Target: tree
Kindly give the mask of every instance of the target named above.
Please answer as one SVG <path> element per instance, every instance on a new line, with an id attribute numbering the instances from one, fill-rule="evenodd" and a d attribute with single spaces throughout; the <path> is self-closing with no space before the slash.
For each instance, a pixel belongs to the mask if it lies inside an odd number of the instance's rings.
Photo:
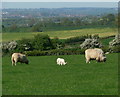
<path id="1" fill-rule="evenodd" d="M 109 46 L 112 47 L 116 46 L 120 46 L 120 34 L 118 34 L 115 36 L 115 40 L 114 38 L 113 40 L 109 42 Z"/>
<path id="2" fill-rule="evenodd" d="M 63 42 L 60 41 L 58 37 L 54 37 L 54 39 L 52 39 L 52 43 L 54 48 L 57 49 L 63 48 L 65 46 Z"/>
<path id="3" fill-rule="evenodd" d="M 2 28 L 5 28 L 4 24 L 3 26 L 2 24 Z"/>
<path id="4" fill-rule="evenodd" d="M 116 38 L 109 42 L 110 53 L 111 52 L 120 52 L 120 34 L 118 34 L 114 37 Z"/>
<path id="5" fill-rule="evenodd" d="M 94 48 L 101 48 L 102 46 L 102 45 L 99 41 L 99 36 L 97 35 L 93 35 L 91 38 L 85 39 L 85 41 L 80 45 L 81 49 L 85 49 Z"/>
<path id="6" fill-rule="evenodd" d="M 31 30 L 33 32 L 42 32 L 42 27 L 38 24 L 36 25 L 34 25 Z"/>
<path id="7" fill-rule="evenodd" d="M 33 18 L 29 21 L 28 26 L 31 27 L 35 24 L 35 19 L 34 20 Z"/>
<path id="8" fill-rule="evenodd" d="M 16 24 L 12 24 L 10 28 L 10 31 L 13 32 L 17 30 L 17 25 Z"/>
<path id="9" fill-rule="evenodd" d="M 80 26 L 82 23 L 80 19 L 78 18 L 77 17 L 74 21 L 75 26 Z"/>
<path id="10" fill-rule="evenodd" d="M 108 14 L 104 16 L 103 16 L 100 21 L 100 24 L 105 25 L 110 25 L 113 24 L 111 25 L 115 24 L 115 15 L 113 14 Z"/>
<path id="11" fill-rule="evenodd" d="M 17 47 L 18 45 L 16 41 L 9 41 L 11 42 L 0 43 L 0 49 L 2 49 L 2 53 L 5 53 L 3 54 L 14 51 Z"/>
<path id="12" fill-rule="evenodd" d="M 68 18 L 62 18 L 61 21 L 61 25 L 66 26 L 70 26 L 74 25 L 72 20 L 71 20 Z"/>
<path id="13" fill-rule="evenodd" d="M 106 16 L 109 20 L 109 21 L 113 22 L 111 21 L 115 21 L 115 15 L 113 14 L 109 14 Z"/>
<path id="14" fill-rule="evenodd" d="M 53 48 L 53 46 L 51 40 L 48 35 L 42 34 L 38 34 L 34 36 L 33 45 L 34 45 L 34 49 L 38 50 L 42 50 L 40 51 L 45 50 L 49 50 Z"/>
<path id="15" fill-rule="evenodd" d="M 22 39 L 16 42 L 18 43 L 17 50 L 22 52 L 25 51 L 29 51 L 33 50 L 33 40 L 31 39 Z"/>

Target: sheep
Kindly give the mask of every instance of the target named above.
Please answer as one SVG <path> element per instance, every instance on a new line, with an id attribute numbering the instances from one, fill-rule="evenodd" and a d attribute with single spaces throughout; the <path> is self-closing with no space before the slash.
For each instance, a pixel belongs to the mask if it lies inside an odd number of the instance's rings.
<path id="1" fill-rule="evenodd" d="M 85 50 L 86 63 L 88 63 L 89 61 L 89 64 L 91 59 L 95 60 L 99 62 L 105 62 L 106 60 L 106 58 L 103 51 L 101 50 L 103 49 L 94 48 L 96 49 L 89 49 Z"/>
<path id="2" fill-rule="evenodd" d="M 17 62 L 28 64 L 29 62 L 26 56 L 26 55 L 19 53 L 13 53 L 11 58 L 12 64 L 12 66 L 15 65 L 15 67 Z"/>
<path id="3" fill-rule="evenodd" d="M 57 58 L 57 61 L 56 61 L 58 65 L 66 65 L 68 63 L 66 62 L 65 61 L 63 58 Z"/>

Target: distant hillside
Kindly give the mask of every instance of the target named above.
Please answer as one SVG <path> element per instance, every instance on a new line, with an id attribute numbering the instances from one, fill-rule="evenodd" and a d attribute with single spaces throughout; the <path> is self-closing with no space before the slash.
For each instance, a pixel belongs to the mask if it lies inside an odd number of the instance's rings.
<path id="1" fill-rule="evenodd" d="M 21 17 L 19 18 L 23 17 L 21 18 L 30 17 L 81 17 L 90 15 L 94 15 L 95 16 L 109 14 L 109 13 L 116 14 L 117 12 L 117 8 L 93 8 L 89 7 L 91 8 L 87 7 L 89 8 L 41 8 L 31 9 L 33 8 L 29 9 L 2 9 L 2 13 L 3 17 L 4 18 L 19 17 L 17 18 Z"/>

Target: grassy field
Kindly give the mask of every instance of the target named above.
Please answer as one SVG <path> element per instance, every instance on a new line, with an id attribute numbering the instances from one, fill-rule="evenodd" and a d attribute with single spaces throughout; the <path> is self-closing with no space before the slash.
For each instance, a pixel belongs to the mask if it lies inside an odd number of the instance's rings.
<path id="1" fill-rule="evenodd" d="M 101 39 L 102 44 L 105 45 L 109 45 L 109 42 L 113 40 L 115 38 L 113 37 L 105 39 Z"/>
<path id="2" fill-rule="evenodd" d="M 7 57 L 3 57 L 3 62 L 2 66 L 3 70 L 3 78 L 2 83 L 3 87 L 2 92 L 3 90 L 3 95 L 113 95 L 117 94 L 118 86 L 118 58 L 117 60 L 118 54 L 111 54 L 107 55 L 107 61 L 104 63 L 96 63 L 96 61 L 91 61 L 91 63 L 86 65 L 84 55 L 79 55 L 51 56 L 40 56 L 28 57 L 29 61 L 30 59 L 30 63 L 29 65 L 23 64 L 18 63 L 16 67 L 12 67 L 10 57 L 6 56 Z M 68 63 L 67 65 L 63 66 L 58 66 L 56 63 L 56 59 L 59 57 L 63 57 Z"/>
<path id="3" fill-rule="evenodd" d="M 51 38 L 56 37 L 61 38 L 59 39 L 64 39 L 76 36 L 78 36 L 90 34 L 97 34 L 101 37 L 109 36 L 114 35 L 117 33 L 117 29 L 113 28 L 105 27 L 107 28 L 88 28 L 80 29 L 72 30 L 68 30 L 54 31 L 39 32 L 24 33 L 18 33 L 20 32 L 16 33 L 18 32 L 14 33 L 3 33 L 2 36 L 2 41 L 6 41 L 17 40 L 24 38 L 33 38 L 34 36 L 35 35 L 39 33 L 40 34 L 44 34 L 42 33 L 48 34 Z"/>

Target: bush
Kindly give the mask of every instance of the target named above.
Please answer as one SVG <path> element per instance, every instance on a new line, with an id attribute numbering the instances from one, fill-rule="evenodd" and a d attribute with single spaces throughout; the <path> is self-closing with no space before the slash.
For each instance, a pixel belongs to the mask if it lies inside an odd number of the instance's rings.
<path id="1" fill-rule="evenodd" d="M 88 34 L 85 36 L 86 35 L 82 36 L 73 37 L 66 39 L 65 43 L 70 43 L 79 42 L 83 42 L 86 38 L 95 39 L 99 39 L 99 38 L 98 34 L 92 35 L 88 35 Z"/>
<path id="2" fill-rule="evenodd" d="M 102 45 L 99 41 L 98 39 L 85 39 L 85 41 L 80 45 L 81 49 L 96 48 L 101 48 L 102 46 Z"/>
<path id="3" fill-rule="evenodd" d="M 116 53 L 120 52 L 120 34 L 118 34 L 114 37 L 116 38 L 109 42 L 110 53 L 111 52 Z"/>
<path id="4" fill-rule="evenodd" d="M 34 25 L 31 29 L 32 32 L 42 32 L 43 31 L 41 27 L 38 25 Z"/>
<path id="5" fill-rule="evenodd" d="M 120 34 L 119 34 L 115 36 L 115 40 L 114 38 L 113 40 L 109 42 L 109 46 L 110 48 L 116 46 L 120 46 Z"/>
<path id="6" fill-rule="evenodd" d="M 35 35 L 33 39 L 24 39 L 20 40 L 16 41 L 18 42 L 14 41 L 3 43 L 0 44 L 0 48 L 2 49 L 4 55 L 5 54 L 9 53 L 10 54 L 14 52 L 18 52 L 23 53 L 25 51 L 31 51 L 35 50 L 42 51 L 49 50 L 57 48 L 60 48 L 59 49 L 63 47 L 63 44 L 58 40 L 60 39 L 53 41 L 55 42 L 51 41 L 51 40 L 48 35 L 42 34 L 38 34 L 36 35 Z M 55 43 L 54 45 L 52 44 Z M 35 55 L 37 55 L 36 53 Z M 59 47 L 58 46 L 59 44 Z"/>
<path id="7" fill-rule="evenodd" d="M 33 50 L 33 39 L 21 39 L 23 40 L 19 40 L 17 41 L 18 45 L 16 49 L 17 52 L 20 52 Z"/>
<path id="8" fill-rule="evenodd" d="M 119 46 L 114 46 L 110 48 L 110 52 L 113 53 L 120 53 L 120 46 L 118 45 Z"/>
<path id="9" fill-rule="evenodd" d="M 18 45 L 16 41 L 12 41 L 10 42 L 0 43 L 0 49 L 2 49 L 2 53 L 4 54 L 9 53 L 13 51 L 17 48 L 17 44 Z"/>
<path id="10" fill-rule="evenodd" d="M 109 46 L 105 46 L 101 48 L 101 49 L 105 52 L 103 53 L 110 52 L 110 50 Z"/>
<path id="11" fill-rule="evenodd" d="M 78 37 L 74 37 L 66 39 L 65 43 L 69 43 L 80 42 L 81 40 L 81 42 L 85 40 L 86 37 L 87 39 L 87 36 L 76 36 Z"/>
<path id="12" fill-rule="evenodd" d="M 42 34 L 37 34 L 36 36 L 35 34 L 33 41 L 33 45 L 34 49 L 38 50 L 42 50 L 40 51 L 45 50 L 49 50 L 54 48 L 52 43 L 51 40 L 48 35 Z"/>
<path id="13" fill-rule="evenodd" d="M 53 45 L 53 48 L 56 49 L 61 49 L 66 45 L 64 43 L 59 40 L 59 38 L 55 37 L 55 38 L 51 40 Z"/>
<path id="14" fill-rule="evenodd" d="M 84 54 L 85 50 L 86 49 L 53 49 L 55 50 L 41 51 L 37 50 L 31 51 L 26 51 L 25 53 L 29 56 L 44 56 L 49 55 L 47 56 L 54 55 L 75 55 Z"/>

